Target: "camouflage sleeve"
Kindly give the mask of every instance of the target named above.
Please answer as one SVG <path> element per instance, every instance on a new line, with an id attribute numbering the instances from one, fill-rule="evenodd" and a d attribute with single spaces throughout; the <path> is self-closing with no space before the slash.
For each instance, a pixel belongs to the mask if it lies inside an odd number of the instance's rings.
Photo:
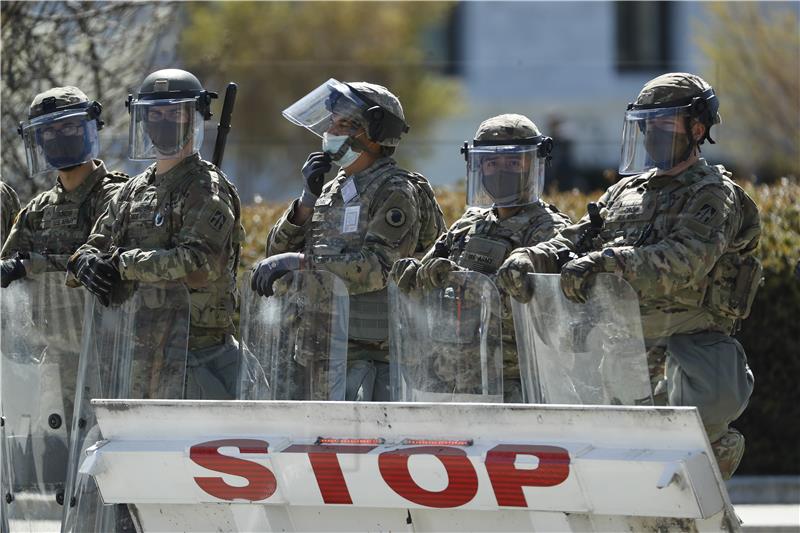
<path id="1" fill-rule="evenodd" d="M 540 251 L 545 252 L 549 255 L 552 262 L 551 272 L 558 272 L 558 256 L 566 251 L 571 252 L 577 252 L 579 242 L 588 225 L 590 225 L 590 219 L 587 212 L 576 224 L 570 224 L 569 218 L 564 215 L 563 225 L 555 235 L 555 236 L 537 244 L 532 244 Z M 622 182 L 618 182 L 607 190 L 596 202 L 601 210 L 606 206 L 615 188 L 619 186 Z"/>
<path id="2" fill-rule="evenodd" d="M 13 224 L 0 253 L 0 257 L 4 259 L 11 257 L 17 252 L 30 252 L 33 246 L 32 235 L 32 227 L 28 216 L 31 210 L 33 199 L 16 215 Z"/>
<path id="3" fill-rule="evenodd" d="M 559 233 L 571 224 L 569 217 L 562 213 L 552 211 L 549 207 L 545 207 L 544 211 L 532 221 L 525 240 L 527 246 L 532 246 L 558 237 Z"/>
<path id="4" fill-rule="evenodd" d="M 69 261 L 73 261 L 82 254 L 99 254 L 109 252 L 113 243 L 112 238 L 113 234 L 112 229 L 120 214 L 119 198 L 115 194 L 107 204 L 105 209 L 95 222 L 86 243 L 82 245 L 70 256 Z M 80 285 L 77 279 L 68 270 L 66 280 L 66 285 L 72 287 L 76 287 Z"/>
<path id="5" fill-rule="evenodd" d="M 465 218 L 463 217 L 453 223 L 449 229 L 449 230 L 441 234 L 431 247 L 429 248 L 421 259 L 422 263 L 436 257 L 448 257 L 451 252 L 453 244 L 454 232 L 464 224 Z"/>
<path id="6" fill-rule="evenodd" d="M 698 284 L 710 271 L 722 255 L 738 228 L 739 218 L 734 211 L 735 202 L 725 188 L 712 185 L 699 190 L 677 216 L 677 220 L 670 232 L 655 244 L 638 247 L 627 246 L 614 249 L 618 267 L 626 280 L 641 294 L 669 294 L 677 290 Z"/>
<path id="7" fill-rule="evenodd" d="M 124 183 L 117 181 L 110 181 L 104 184 L 92 200 L 91 210 L 90 214 L 93 219 L 93 224 L 97 222 L 97 219 L 103 215 L 111 201 L 121 189 Z"/>
<path id="8" fill-rule="evenodd" d="M 191 285 L 202 286 L 206 280 L 214 281 L 224 274 L 228 259 L 228 246 L 235 227 L 235 218 L 232 207 L 232 201 L 224 188 L 212 187 L 212 183 L 206 182 L 194 182 L 187 192 L 183 203 L 181 226 L 173 237 L 174 247 L 167 249 L 144 250 L 134 249 L 124 251 L 119 254 L 119 266 L 122 279 L 149 282 L 183 279 L 192 273 Z"/>
<path id="9" fill-rule="evenodd" d="M 9 234 L 10 230 L 17 215 L 20 210 L 20 203 L 17 194 L 11 187 L 0 181 L 0 248 L 2 247 L 5 239 Z"/>
<path id="10" fill-rule="evenodd" d="M 271 229 L 268 235 L 266 245 L 266 257 L 286 252 L 294 252 L 301 251 L 305 244 L 305 231 L 311 219 L 310 216 L 303 226 L 294 225 L 290 220 L 293 216 L 298 200 L 295 200 Z"/>
<path id="11" fill-rule="evenodd" d="M 390 180 L 378 193 L 370 208 L 369 221 L 364 243 L 360 252 L 325 256 L 315 256 L 307 257 L 310 268 L 317 268 L 333 272 L 347 283 L 351 295 L 380 290 L 386 286 L 388 275 L 394 262 L 401 258 L 413 256 L 417 243 L 420 227 L 419 204 L 412 184 L 404 179 L 402 181 Z"/>

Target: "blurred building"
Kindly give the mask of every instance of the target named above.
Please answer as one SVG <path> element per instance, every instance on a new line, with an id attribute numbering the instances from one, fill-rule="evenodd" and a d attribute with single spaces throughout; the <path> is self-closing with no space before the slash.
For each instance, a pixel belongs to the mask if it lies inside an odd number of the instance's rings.
<path id="1" fill-rule="evenodd" d="M 483 119 L 500 113 L 517 112 L 531 117 L 544 133 L 555 138 L 557 151 L 561 138 L 563 151 L 555 156 L 554 165 L 568 176 L 574 173 L 589 173 L 588 178 L 575 176 L 570 184 L 594 186 L 592 175 L 600 183 L 602 168 L 617 169 L 622 123 L 626 104 L 634 99 L 645 82 L 662 73 L 670 71 L 706 72 L 691 32 L 703 27 L 704 8 L 701 3 L 685 2 L 459 2 L 443 32 L 444 70 L 462 81 L 464 97 L 457 114 L 443 121 L 424 138 L 415 137 L 412 130 L 406 141 L 406 151 L 412 144 L 418 150 L 423 146 L 433 147 L 417 161 L 416 167 L 436 184 L 447 184 L 463 178 L 463 162 L 458 153 L 463 140 L 470 139 Z"/>

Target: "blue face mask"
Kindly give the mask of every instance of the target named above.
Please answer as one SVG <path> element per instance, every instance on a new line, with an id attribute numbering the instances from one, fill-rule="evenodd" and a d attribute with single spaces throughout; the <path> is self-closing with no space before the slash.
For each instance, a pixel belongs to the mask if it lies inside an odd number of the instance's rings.
<path id="1" fill-rule="evenodd" d="M 323 134 L 322 147 L 323 151 L 329 154 L 335 163 L 342 168 L 348 167 L 354 163 L 361 154 L 358 152 L 353 151 L 349 143 L 350 136 L 344 135 L 332 135 L 327 132 Z"/>

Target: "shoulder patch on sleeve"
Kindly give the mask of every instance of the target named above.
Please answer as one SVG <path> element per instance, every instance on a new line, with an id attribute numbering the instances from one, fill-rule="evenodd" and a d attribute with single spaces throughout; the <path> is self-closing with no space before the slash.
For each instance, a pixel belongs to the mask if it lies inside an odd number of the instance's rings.
<path id="1" fill-rule="evenodd" d="M 217 209 L 208 219 L 208 223 L 211 228 L 217 231 L 221 231 L 224 226 L 227 218 L 221 210 Z"/>
<path id="2" fill-rule="evenodd" d="M 385 219 L 387 223 L 392 227 L 401 227 L 406 221 L 407 217 L 404 211 L 398 207 L 394 207 L 386 211 Z"/>
<path id="3" fill-rule="evenodd" d="M 711 222 L 718 210 L 713 206 L 707 203 L 699 209 L 695 215 L 696 219 L 705 224 L 707 224 Z"/>

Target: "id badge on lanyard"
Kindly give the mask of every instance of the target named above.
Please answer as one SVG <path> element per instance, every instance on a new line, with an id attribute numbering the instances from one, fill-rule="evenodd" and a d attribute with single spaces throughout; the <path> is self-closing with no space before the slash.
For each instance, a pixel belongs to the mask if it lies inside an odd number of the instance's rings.
<path id="1" fill-rule="evenodd" d="M 358 225 L 360 213 L 360 205 L 345 207 L 342 228 L 342 233 L 349 233 L 354 232 L 358 230 Z"/>

